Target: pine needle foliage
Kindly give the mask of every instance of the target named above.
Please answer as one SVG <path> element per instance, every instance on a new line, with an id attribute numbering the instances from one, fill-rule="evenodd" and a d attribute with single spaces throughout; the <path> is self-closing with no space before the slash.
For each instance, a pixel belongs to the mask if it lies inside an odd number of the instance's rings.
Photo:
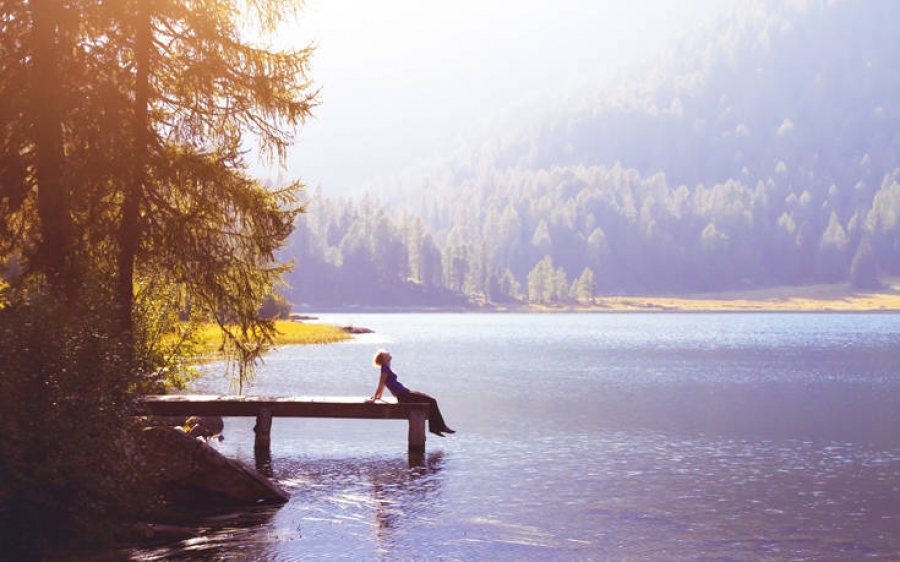
<path id="1" fill-rule="evenodd" d="M 268 189 L 247 174 L 248 148 L 258 144 L 265 158 L 282 162 L 296 132 L 318 102 L 308 72 L 312 49 L 280 50 L 268 46 L 278 26 L 297 13 L 297 3 L 284 0 L 0 0 L 0 278 L 0 552 L 40 558 L 29 550 L 50 536 L 91 536 L 79 530 L 117 524 L 133 486 L 127 485 L 138 463 L 129 442 L 134 396 L 190 381 L 195 327 L 209 321 L 218 325 L 233 358 L 239 391 L 252 379 L 254 362 L 272 344 L 276 326 L 256 313 L 287 267 L 275 258 L 304 208 L 300 181 Z"/>

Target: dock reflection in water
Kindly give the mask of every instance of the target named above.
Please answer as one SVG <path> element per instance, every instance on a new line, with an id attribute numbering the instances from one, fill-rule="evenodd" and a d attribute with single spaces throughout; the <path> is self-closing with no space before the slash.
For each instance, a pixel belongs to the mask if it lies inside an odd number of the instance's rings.
<path id="1" fill-rule="evenodd" d="M 262 518 L 245 513 L 230 520 L 220 517 L 220 521 L 210 518 L 197 522 L 197 537 L 161 548 L 134 550 L 129 553 L 132 560 L 195 560 L 199 558 L 221 560 L 284 560 L 304 558 L 370 558 L 373 553 L 380 556 L 396 554 L 397 538 L 414 533 L 413 528 L 428 524 L 439 517 L 440 511 L 436 506 L 441 492 L 441 471 L 445 461 L 443 452 L 437 451 L 419 457 L 322 459 L 276 458 L 273 463 L 275 480 L 291 494 L 291 501 L 280 508 L 269 508 L 258 511 Z"/>

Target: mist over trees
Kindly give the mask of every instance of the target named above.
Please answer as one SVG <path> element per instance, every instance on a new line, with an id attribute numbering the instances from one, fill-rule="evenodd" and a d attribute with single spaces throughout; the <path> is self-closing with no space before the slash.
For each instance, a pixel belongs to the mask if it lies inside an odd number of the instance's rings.
<path id="1" fill-rule="evenodd" d="M 879 276 L 900 274 L 900 74 L 900 49 L 893 23 L 900 20 L 900 5 L 889 0 L 821 2 L 761 2 L 694 35 L 664 59 L 638 70 L 611 94 L 557 108 L 533 127 L 511 131 L 402 175 L 360 200 L 312 197 L 309 214 L 300 218 L 288 253 L 298 261 L 287 292 L 296 304 L 430 304 L 502 302 L 589 302 L 598 295 L 683 292 L 844 281 L 865 289 L 877 286 Z"/>

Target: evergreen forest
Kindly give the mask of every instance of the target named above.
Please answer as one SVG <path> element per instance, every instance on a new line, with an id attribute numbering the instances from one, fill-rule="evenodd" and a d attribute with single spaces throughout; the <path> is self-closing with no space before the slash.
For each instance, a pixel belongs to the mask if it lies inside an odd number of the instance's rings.
<path id="1" fill-rule="evenodd" d="M 541 110 L 539 119 L 527 119 L 369 187 L 364 196 L 331 198 L 314 189 L 283 254 L 296 262 L 285 292 L 295 305 L 479 305 L 495 303 L 590 303 L 602 295 L 673 294 L 829 282 L 850 282 L 855 288 L 875 288 L 882 277 L 900 275 L 900 48 L 894 24 L 900 20 L 900 5 L 893 1 L 821 2 L 758 2 L 684 39 L 676 50 L 621 77 L 614 83 Z"/>

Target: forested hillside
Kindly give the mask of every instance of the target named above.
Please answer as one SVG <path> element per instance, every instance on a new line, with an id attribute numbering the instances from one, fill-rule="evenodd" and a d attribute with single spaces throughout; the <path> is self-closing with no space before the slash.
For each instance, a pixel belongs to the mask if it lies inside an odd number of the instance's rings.
<path id="1" fill-rule="evenodd" d="M 295 304 L 444 304 L 464 302 L 586 302 L 599 295 L 677 292 L 849 280 L 862 287 L 876 284 L 878 275 L 900 275 L 900 42 L 896 33 L 900 4 L 889 0 L 821 2 L 760 2 L 699 32 L 655 64 L 637 70 L 613 92 L 555 109 L 534 127 L 510 131 L 396 179 L 362 200 L 324 198 L 314 194 L 307 215 L 301 218 L 289 251 L 299 266 L 288 279 Z"/>

